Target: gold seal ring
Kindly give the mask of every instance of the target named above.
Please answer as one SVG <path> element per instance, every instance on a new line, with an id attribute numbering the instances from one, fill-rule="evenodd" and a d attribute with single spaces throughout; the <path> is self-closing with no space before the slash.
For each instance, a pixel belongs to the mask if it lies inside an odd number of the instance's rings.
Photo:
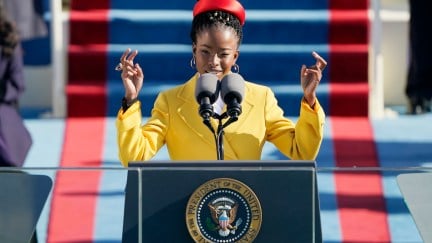
<path id="1" fill-rule="evenodd" d="M 206 182 L 197 188 L 190 197 L 186 207 L 186 224 L 190 235 L 195 242 L 214 242 L 219 243 L 250 242 L 254 240 L 259 233 L 262 221 L 262 208 L 257 196 L 247 185 L 233 178 L 216 178 Z"/>

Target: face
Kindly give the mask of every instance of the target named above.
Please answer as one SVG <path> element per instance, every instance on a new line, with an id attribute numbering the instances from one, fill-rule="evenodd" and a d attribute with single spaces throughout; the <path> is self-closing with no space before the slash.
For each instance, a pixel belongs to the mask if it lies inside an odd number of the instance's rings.
<path id="1" fill-rule="evenodd" d="M 201 32 L 197 36 L 196 42 L 193 46 L 193 54 L 196 60 L 196 68 L 200 74 L 209 73 L 213 73 L 217 75 L 220 81 L 224 75 L 231 72 L 231 68 L 235 63 L 239 55 L 238 46 L 238 38 L 233 30 L 229 28 L 222 28 L 212 27 Z"/>

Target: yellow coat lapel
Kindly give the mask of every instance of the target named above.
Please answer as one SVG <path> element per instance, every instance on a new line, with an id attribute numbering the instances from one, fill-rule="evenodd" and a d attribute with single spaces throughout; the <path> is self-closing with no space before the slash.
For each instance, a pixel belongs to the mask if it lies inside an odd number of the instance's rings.
<path id="1" fill-rule="evenodd" d="M 213 135 L 207 126 L 204 124 L 202 119 L 199 115 L 199 106 L 195 98 L 195 88 L 198 76 L 197 74 L 188 81 L 185 84 L 177 93 L 178 101 L 178 105 L 176 111 L 183 121 L 191 130 L 187 132 L 194 132 L 202 139 L 211 146 L 216 147 L 216 142 Z M 239 159 L 235 152 L 237 148 L 241 146 L 241 144 L 234 144 L 231 139 L 235 137 L 236 132 L 247 120 L 250 112 L 253 106 L 253 99 L 249 96 L 247 94 L 242 103 L 242 112 L 239 118 L 239 120 L 231 124 L 224 129 L 225 133 L 224 138 L 224 153 L 226 159 Z M 212 119 L 212 125 L 216 131 L 218 123 L 217 119 Z M 249 87 L 246 85 L 245 95 L 249 92 Z M 228 119 L 223 119 L 224 124 Z"/>

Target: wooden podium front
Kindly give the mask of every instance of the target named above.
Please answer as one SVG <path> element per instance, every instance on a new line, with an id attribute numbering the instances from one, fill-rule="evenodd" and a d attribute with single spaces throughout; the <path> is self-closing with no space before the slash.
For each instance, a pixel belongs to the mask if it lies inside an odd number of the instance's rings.
<path id="1" fill-rule="evenodd" d="M 322 242 L 319 204 L 314 161 L 240 161 L 230 162 L 212 161 L 178 162 L 158 161 L 156 162 L 130 162 L 126 188 L 122 242 L 271 242 L 297 242 L 301 243 L 314 242 Z"/>

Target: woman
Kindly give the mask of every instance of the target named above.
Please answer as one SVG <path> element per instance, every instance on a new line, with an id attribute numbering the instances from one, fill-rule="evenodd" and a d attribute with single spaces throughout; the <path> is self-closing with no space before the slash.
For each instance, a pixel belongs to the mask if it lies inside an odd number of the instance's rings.
<path id="1" fill-rule="evenodd" d="M 8 17 L 4 8 L 3 0 L 0 0 L 0 167 L 22 167 L 29 151 L 32 145 L 32 139 L 30 134 L 24 124 L 22 118 L 18 112 L 19 100 L 25 89 L 24 70 L 23 55 L 17 30 L 14 24 Z M 29 242 L 34 243 L 38 242 L 35 230 Z"/>
<path id="2" fill-rule="evenodd" d="M 130 161 L 150 160 L 163 145 L 167 145 L 171 160 L 217 160 L 214 136 L 204 124 L 198 112 L 199 108 L 195 95 L 195 86 L 200 75 L 213 72 L 221 81 L 225 75 L 239 69 L 236 63 L 239 57 L 239 47 L 242 40 L 242 29 L 245 19 L 245 12 L 241 4 L 235 0 L 199 0 L 194 7 L 191 33 L 192 45 L 192 56 L 191 64 L 196 67 L 197 73 L 185 83 L 159 94 L 155 102 L 151 116 L 146 124 L 142 125 L 141 103 L 136 99 L 143 85 L 144 74 L 142 69 L 134 60 L 138 53 L 137 51 L 126 50 L 121 57 L 118 69 L 122 71 L 121 77 L 125 88 L 125 96 L 117 118 L 119 156 L 123 165 L 127 166 Z M 277 105 L 277 101 L 273 93 L 268 87 L 246 82 L 241 114 L 236 122 L 231 124 L 224 129 L 224 160 L 260 160 L 265 141 L 272 142 L 281 152 L 291 159 L 312 160 L 316 158 L 323 136 L 324 113 L 316 97 L 316 89 L 322 76 L 322 71 L 328 63 L 316 53 L 312 52 L 317 64 L 309 68 L 301 67 L 301 82 L 304 94 L 301 104 L 301 111 L 297 124 L 284 117 L 282 109 Z M 214 103 L 215 109 L 224 112 L 227 106 L 219 99 Z M 217 121 L 212 120 L 213 126 L 217 126 Z"/>
<path id="3" fill-rule="evenodd" d="M 3 5 L 3 1 L 0 0 L 0 166 L 13 166 L 22 167 L 28 152 L 32 144 L 32 140 L 28 131 L 24 125 L 21 117 L 18 111 L 18 103 L 25 89 L 25 83 L 23 69 L 23 54 L 17 30 L 12 22 L 7 17 Z"/>

